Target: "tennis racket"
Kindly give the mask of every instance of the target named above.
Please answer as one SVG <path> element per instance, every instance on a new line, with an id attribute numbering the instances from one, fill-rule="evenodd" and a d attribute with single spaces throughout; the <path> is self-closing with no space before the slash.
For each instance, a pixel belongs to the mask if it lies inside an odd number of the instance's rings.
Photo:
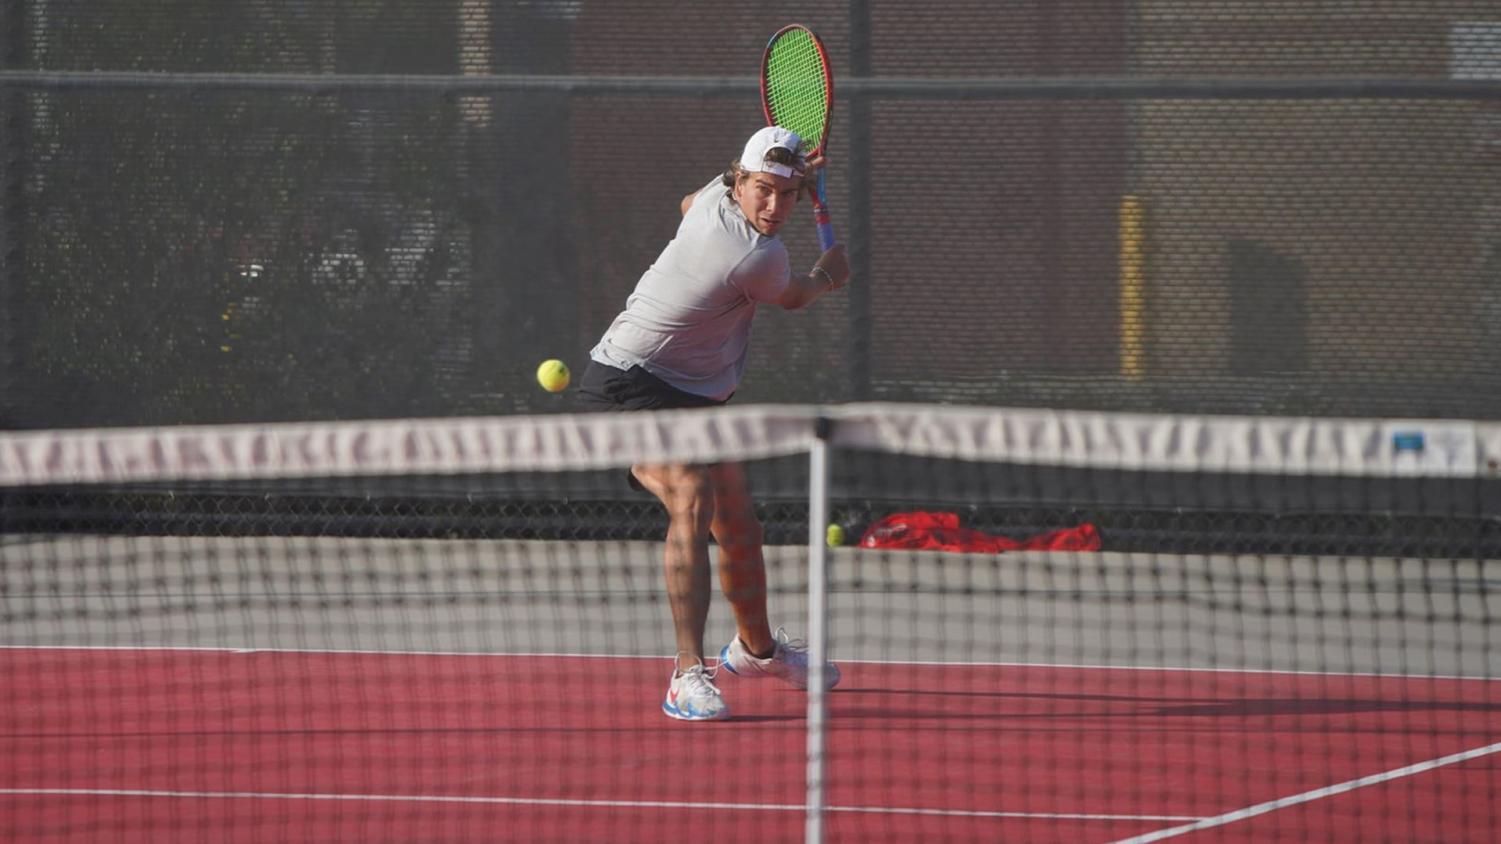
<path id="1" fill-rule="evenodd" d="M 820 39 L 806 26 L 791 24 L 773 34 L 766 47 L 762 62 L 761 83 L 763 105 L 768 124 L 780 126 L 797 134 L 808 147 L 804 153 L 811 158 L 823 153 L 828 139 L 833 101 L 833 80 L 827 53 Z M 821 249 L 827 252 L 836 242 L 826 198 L 824 170 L 819 169 L 814 198 L 814 217 Z"/>

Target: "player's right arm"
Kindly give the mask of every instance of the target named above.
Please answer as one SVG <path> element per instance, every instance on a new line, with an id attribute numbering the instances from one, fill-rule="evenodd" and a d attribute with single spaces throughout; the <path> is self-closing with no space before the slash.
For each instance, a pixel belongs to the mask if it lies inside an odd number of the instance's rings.
<path id="1" fill-rule="evenodd" d="M 845 286 L 850 279 L 850 269 L 843 244 L 837 244 L 818 259 L 814 268 L 807 275 L 791 277 L 786 288 L 777 300 L 777 304 L 788 310 L 795 310 L 806 306 L 824 294 Z"/>

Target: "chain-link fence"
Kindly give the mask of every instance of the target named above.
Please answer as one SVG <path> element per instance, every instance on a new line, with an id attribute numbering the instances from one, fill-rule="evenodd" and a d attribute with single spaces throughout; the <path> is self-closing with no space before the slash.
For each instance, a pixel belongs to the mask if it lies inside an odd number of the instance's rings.
<path id="1" fill-rule="evenodd" d="M 740 401 L 829 402 L 878 399 L 1122 410 L 1501 418 L 1501 292 L 1501 10 L 1477 0 L 1413 4 L 1384 0 L 1257 3 L 1163 0 L 798 4 L 459 0 L 251 3 L 3 0 L 0 4 L 0 199 L 0 425 L 30 427 L 545 412 L 567 407 L 530 381 L 537 362 L 556 356 L 577 367 L 676 226 L 676 200 L 723 169 L 761 119 L 754 76 L 766 36 L 791 19 L 811 24 L 829 44 L 837 75 L 829 198 L 858 277 L 847 293 L 795 314 L 762 308 Z M 816 258 L 811 221 L 784 234 L 796 265 Z"/>

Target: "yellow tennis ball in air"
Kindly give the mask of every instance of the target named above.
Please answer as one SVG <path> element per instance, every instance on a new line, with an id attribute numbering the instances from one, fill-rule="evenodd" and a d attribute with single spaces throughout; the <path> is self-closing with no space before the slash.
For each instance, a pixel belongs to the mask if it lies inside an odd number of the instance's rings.
<path id="1" fill-rule="evenodd" d="M 845 532 L 843 527 L 838 524 L 829 524 L 826 529 L 826 543 L 830 548 L 842 546 L 845 542 Z"/>
<path id="2" fill-rule="evenodd" d="M 570 382 L 570 371 L 566 364 L 557 359 L 549 359 L 539 365 L 536 376 L 539 384 L 548 392 L 556 393 L 566 389 Z"/>

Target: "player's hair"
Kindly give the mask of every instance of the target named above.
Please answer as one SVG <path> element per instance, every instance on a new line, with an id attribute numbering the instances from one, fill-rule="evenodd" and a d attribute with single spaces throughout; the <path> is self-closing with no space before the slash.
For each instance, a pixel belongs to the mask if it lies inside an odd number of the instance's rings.
<path id="1" fill-rule="evenodd" d="M 766 152 L 765 160 L 769 162 L 790 167 L 799 172 L 805 171 L 807 165 L 804 157 L 783 147 L 773 147 Z M 741 163 L 737 159 L 722 175 L 721 181 L 725 187 L 733 187 L 738 179 L 746 173 Z"/>

